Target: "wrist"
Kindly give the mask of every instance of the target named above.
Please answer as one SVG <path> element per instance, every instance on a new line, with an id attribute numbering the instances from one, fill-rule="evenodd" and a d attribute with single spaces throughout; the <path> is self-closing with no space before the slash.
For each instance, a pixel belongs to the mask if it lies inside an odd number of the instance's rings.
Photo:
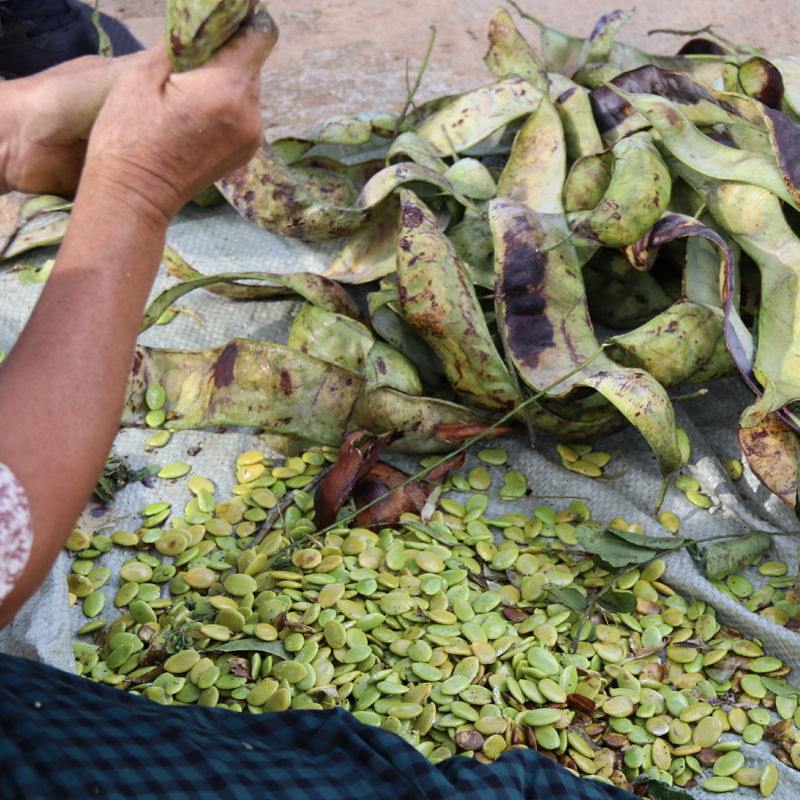
<path id="1" fill-rule="evenodd" d="M 124 180 L 86 168 L 81 178 L 76 196 L 73 218 L 88 212 L 87 217 L 94 218 L 98 215 L 106 218 L 110 216 L 125 220 L 126 224 L 145 228 L 151 235 L 165 236 L 167 228 L 172 218 L 179 208 L 173 212 L 170 207 L 159 195 L 143 183 L 128 179 Z"/>

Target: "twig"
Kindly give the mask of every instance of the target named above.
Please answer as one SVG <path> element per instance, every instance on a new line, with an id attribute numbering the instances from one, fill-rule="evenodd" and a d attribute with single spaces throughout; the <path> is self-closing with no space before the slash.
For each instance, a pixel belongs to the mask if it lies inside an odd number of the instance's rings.
<path id="1" fill-rule="evenodd" d="M 702 28 L 694 30 L 664 29 L 654 29 L 647 32 L 648 36 L 656 34 L 667 34 L 679 36 L 696 36 L 705 33 L 712 35 L 715 35 L 710 24 Z"/>
<path id="2" fill-rule="evenodd" d="M 405 81 L 407 93 L 410 95 L 411 94 L 411 90 L 409 72 L 409 59 L 406 59 L 405 66 Z M 419 111 L 414 100 L 412 95 L 411 100 L 411 107 L 415 117 L 415 121 L 419 121 Z"/>
<path id="3" fill-rule="evenodd" d="M 433 48 L 436 36 L 436 26 L 430 25 L 431 35 L 427 51 L 413 87 L 408 93 L 405 105 L 397 121 L 394 134 L 395 138 L 400 134 L 409 106 L 412 104 L 414 96 L 419 86 Z"/>

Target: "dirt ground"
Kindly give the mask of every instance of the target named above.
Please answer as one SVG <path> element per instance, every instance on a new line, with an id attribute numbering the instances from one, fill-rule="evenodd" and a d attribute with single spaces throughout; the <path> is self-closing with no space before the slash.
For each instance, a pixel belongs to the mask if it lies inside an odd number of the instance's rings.
<path id="1" fill-rule="evenodd" d="M 307 133 L 316 121 L 332 114 L 375 110 L 399 112 L 406 98 L 406 59 L 413 82 L 427 47 L 431 24 L 437 27 L 436 43 L 417 100 L 473 89 L 494 79 L 483 63 L 488 22 L 498 2 L 475 0 L 406 0 L 402 3 L 381 0 L 272 0 L 268 6 L 280 29 L 280 40 L 263 73 L 262 107 L 268 139 Z M 655 53 L 673 54 L 687 38 L 663 34 L 647 35 L 654 28 L 695 29 L 711 24 L 724 37 L 759 47 L 772 54 L 800 54 L 800 0 L 638 0 L 636 15 L 623 29 L 618 39 Z M 592 0 L 518 0 L 522 9 L 547 23 L 575 35 L 589 35 L 597 18 L 617 6 Z M 163 32 L 166 0 L 100 0 L 100 8 L 124 21 L 146 46 L 152 44 Z M 518 26 L 538 49 L 538 31 L 533 23 L 521 19 Z M 518 15 L 508 6 L 515 20 Z"/>

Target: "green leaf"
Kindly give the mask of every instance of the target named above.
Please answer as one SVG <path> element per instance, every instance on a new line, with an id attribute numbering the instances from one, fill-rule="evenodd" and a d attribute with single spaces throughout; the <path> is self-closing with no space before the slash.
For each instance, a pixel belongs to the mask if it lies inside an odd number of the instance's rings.
<path id="1" fill-rule="evenodd" d="M 613 569 L 636 564 L 642 564 L 653 559 L 653 550 L 632 544 L 615 535 L 618 531 L 607 527 L 583 524 L 575 528 L 575 536 L 579 544 L 586 550 L 598 556 Z"/>
<path id="2" fill-rule="evenodd" d="M 128 482 L 138 482 L 148 477 L 155 475 L 160 471 L 160 466 L 151 464 L 137 470 L 131 470 L 128 474 Z"/>
<path id="3" fill-rule="evenodd" d="M 276 657 L 282 660 L 289 660 L 289 656 L 283 645 L 280 641 L 264 641 L 253 637 L 235 640 L 221 644 L 212 644 L 209 649 L 222 652 L 233 652 L 254 651 L 267 653 Z"/>
<path id="4" fill-rule="evenodd" d="M 561 603 L 577 613 L 583 613 L 587 607 L 587 600 L 581 592 L 573 588 L 564 588 L 553 586 L 548 586 L 547 591 L 554 596 L 559 599 Z"/>
<path id="5" fill-rule="evenodd" d="M 627 531 L 615 528 L 609 528 L 609 531 L 615 536 L 631 544 L 643 547 L 660 552 L 671 550 L 678 546 L 691 543 L 693 540 L 686 537 L 669 536 L 661 537 L 654 537 Z"/>
<path id="6" fill-rule="evenodd" d="M 785 697 L 798 697 L 798 689 L 787 684 L 785 680 L 779 680 L 765 676 L 761 676 L 762 683 L 767 690 L 777 695 Z"/>
<path id="7" fill-rule="evenodd" d="M 730 575 L 742 569 L 764 553 L 770 545 L 770 535 L 763 532 L 752 532 L 746 536 L 712 544 L 705 555 L 708 575 L 717 577 Z"/>
<path id="8" fill-rule="evenodd" d="M 686 550 L 692 559 L 697 562 L 704 564 L 703 556 L 696 543 L 693 543 L 687 546 Z"/>
<path id="9" fill-rule="evenodd" d="M 98 484 L 95 488 L 95 493 L 103 503 L 109 503 L 113 498 L 117 487 L 115 482 L 109 478 L 106 477 L 102 476 L 98 480 Z"/>
<path id="10" fill-rule="evenodd" d="M 633 593 L 625 591 L 610 590 L 597 596 L 596 605 L 614 613 L 623 613 L 630 614 L 637 610 L 637 598 Z"/>

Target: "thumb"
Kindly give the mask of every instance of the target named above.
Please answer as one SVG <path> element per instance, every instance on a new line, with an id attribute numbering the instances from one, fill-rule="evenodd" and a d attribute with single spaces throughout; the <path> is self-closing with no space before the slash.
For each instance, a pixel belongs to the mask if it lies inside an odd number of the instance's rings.
<path id="1" fill-rule="evenodd" d="M 249 15 L 228 42 L 214 54 L 204 66 L 234 69 L 258 75 L 262 66 L 270 54 L 278 39 L 278 28 L 263 3 L 257 2 Z"/>

